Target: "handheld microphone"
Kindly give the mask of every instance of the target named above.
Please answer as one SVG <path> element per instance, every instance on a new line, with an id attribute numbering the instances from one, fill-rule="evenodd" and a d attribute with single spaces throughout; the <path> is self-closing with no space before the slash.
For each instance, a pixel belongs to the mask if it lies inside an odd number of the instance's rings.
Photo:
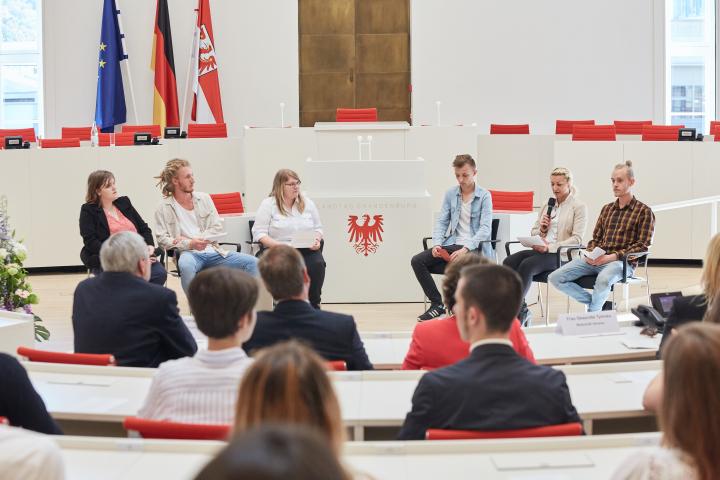
<path id="1" fill-rule="evenodd" d="M 550 218 L 553 208 L 554 208 L 556 204 L 556 200 L 554 197 L 550 197 L 548 201 L 547 214 Z"/>

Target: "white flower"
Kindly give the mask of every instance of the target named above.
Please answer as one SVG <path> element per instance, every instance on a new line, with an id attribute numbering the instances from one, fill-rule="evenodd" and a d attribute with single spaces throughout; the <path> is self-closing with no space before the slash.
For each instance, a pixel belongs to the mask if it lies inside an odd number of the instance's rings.
<path id="1" fill-rule="evenodd" d="M 3 248 L 0 248 L 0 260 L 4 260 L 8 255 L 8 253 L 7 249 Z"/>
<path id="2" fill-rule="evenodd" d="M 15 291 L 15 295 L 19 296 L 20 298 L 27 299 L 29 296 L 30 294 L 31 293 L 26 290 L 19 289 Z"/>

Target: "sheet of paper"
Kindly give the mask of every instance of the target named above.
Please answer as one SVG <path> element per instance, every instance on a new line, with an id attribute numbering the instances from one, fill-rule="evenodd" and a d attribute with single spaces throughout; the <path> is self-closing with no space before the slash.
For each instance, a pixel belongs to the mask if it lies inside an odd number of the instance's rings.
<path id="1" fill-rule="evenodd" d="M 223 233 L 214 234 L 210 234 L 208 233 L 200 235 L 203 239 L 212 241 L 217 240 L 226 236 L 227 236 L 227 232 L 221 232 Z"/>
<path id="2" fill-rule="evenodd" d="M 631 349 L 649 349 L 658 350 L 658 341 L 655 339 L 647 337 L 648 338 L 640 337 L 629 337 L 622 340 L 623 345 Z"/>
<path id="3" fill-rule="evenodd" d="M 605 254 L 607 252 L 606 251 L 599 247 L 595 247 L 591 252 L 586 251 L 588 250 L 583 250 L 582 253 L 584 256 L 593 260 Z"/>
<path id="4" fill-rule="evenodd" d="M 524 246 L 530 248 L 533 246 L 545 246 L 545 243 L 542 238 L 538 235 L 532 236 L 521 236 L 517 237 L 518 241 Z"/>
<path id="5" fill-rule="evenodd" d="M 316 232 L 313 230 L 297 230 L 292 236 L 290 245 L 295 248 L 308 248 L 312 246 L 315 242 L 316 238 Z"/>
<path id="6" fill-rule="evenodd" d="M 594 312 L 563 314 L 559 315 L 556 328 L 556 333 L 563 335 L 586 336 L 592 336 L 622 334 L 619 326 L 616 311 L 598 311 Z"/>

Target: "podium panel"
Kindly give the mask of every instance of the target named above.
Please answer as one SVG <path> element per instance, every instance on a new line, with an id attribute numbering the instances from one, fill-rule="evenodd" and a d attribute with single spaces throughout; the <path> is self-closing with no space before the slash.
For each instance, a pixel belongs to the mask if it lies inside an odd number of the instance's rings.
<path id="1" fill-rule="evenodd" d="M 371 146 L 372 154 L 370 158 L 378 160 L 405 159 L 406 136 L 409 126 L 407 122 L 350 122 L 346 123 L 326 122 L 317 122 L 314 127 L 316 135 L 318 158 L 322 160 L 333 159 L 349 160 L 359 158 L 358 135 L 367 140 L 368 135 L 372 137 Z M 363 159 L 367 154 L 367 147 L 363 146 Z"/>

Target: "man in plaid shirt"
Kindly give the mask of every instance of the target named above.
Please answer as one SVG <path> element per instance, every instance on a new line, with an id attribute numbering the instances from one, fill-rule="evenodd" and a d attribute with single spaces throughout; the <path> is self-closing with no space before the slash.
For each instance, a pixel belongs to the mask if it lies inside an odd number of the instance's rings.
<path id="1" fill-rule="evenodd" d="M 622 279 L 623 257 L 629 257 L 628 274 L 629 276 L 637 265 L 637 260 L 632 260 L 632 254 L 647 251 L 651 244 L 654 231 L 655 218 L 651 208 L 637 200 L 632 193 L 632 188 L 635 183 L 635 179 L 631 160 L 615 166 L 611 178 L 615 201 L 604 206 L 601 211 L 593 232 L 593 237 L 587 246 L 587 253 L 592 252 L 597 246 L 606 252 L 593 260 L 583 255 L 559 268 L 549 276 L 549 281 L 556 288 L 579 302 L 588 305 L 589 312 L 602 310 L 613 285 Z M 587 292 L 573 281 L 586 275 L 598 275 L 592 293 Z"/>

